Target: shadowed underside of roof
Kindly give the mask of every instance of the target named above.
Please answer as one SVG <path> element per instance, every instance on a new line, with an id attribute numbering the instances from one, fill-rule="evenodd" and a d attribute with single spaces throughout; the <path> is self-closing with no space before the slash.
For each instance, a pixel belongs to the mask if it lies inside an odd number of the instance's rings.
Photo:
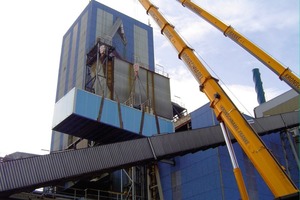
<path id="1" fill-rule="evenodd" d="M 220 145 L 224 145 L 224 139 L 221 130 L 219 126 L 213 126 L 189 131 L 158 135 L 126 141 L 77 150 L 71 150 L 59 152 L 41 156 L 37 156 L 0 163 L 0 196 L 8 196 L 15 193 L 23 191 L 30 191 L 36 188 L 45 186 L 54 185 L 70 180 L 74 180 L 87 177 L 91 177 L 97 174 L 127 167 L 148 163 L 150 162 L 182 155 L 212 148 Z M 254 119 L 250 124 L 256 131 L 260 135 L 274 132 L 294 127 L 299 126 L 299 111 L 262 118 Z"/>

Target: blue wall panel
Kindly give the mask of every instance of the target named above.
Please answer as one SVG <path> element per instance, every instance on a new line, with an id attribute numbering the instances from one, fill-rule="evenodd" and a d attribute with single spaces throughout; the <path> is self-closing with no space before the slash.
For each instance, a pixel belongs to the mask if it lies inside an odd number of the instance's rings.
<path id="1" fill-rule="evenodd" d="M 131 109 L 126 106 L 122 105 L 122 115 L 123 125 L 124 129 L 128 130 L 132 130 L 134 132 L 139 133 L 140 129 L 141 118 L 142 114 L 139 110 L 133 109 Z"/>
<path id="2" fill-rule="evenodd" d="M 147 123 L 144 123 L 143 130 L 143 134 L 148 136 L 149 135 L 157 134 L 158 133 L 157 131 L 155 118 L 148 115 L 145 115 L 144 118 L 145 121 L 147 121 Z"/>
<path id="3" fill-rule="evenodd" d="M 218 153 L 217 149 L 207 149 L 209 150 L 199 152 L 192 154 L 188 154 L 182 157 L 176 157 L 175 160 L 176 165 L 174 166 L 163 164 L 159 165 L 161 180 L 163 188 L 163 192 L 165 196 L 169 196 L 171 194 L 180 187 L 182 199 L 205 199 L 206 196 L 209 199 L 220 199 L 218 198 L 209 198 L 212 197 L 221 197 L 221 182 L 220 177 L 219 162 L 217 158 Z M 176 187 L 176 184 L 171 180 L 172 173 L 179 172 L 181 181 L 181 185 Z M 170 190 L 170 186 L 167 184 L 171 184 L 171 192 Z"/>
<path id="4" fill-rule="evenodd" d="M 104 104 L 102 113 L 101 118 L 101 122 L 109 124 L 113 126 L 120 127 L 119 114 L 118 106 L 116 102 L 111 101 L 107 99 L 105 99 L 105 103 Z"/>
<path id="5" fill-rule="evenodd" d="M 160 133 L 170 133 L 174 132 L 174 127 L 173 123 L 170 123 L 170 121 L 162 118 L 160 117 L 158 117 L 159 121 Z"/>
<path id="6" fill-rule="evenodd" d="M 85 92 L 81 90 L 76 90 L 76 97 L 75 108 L 74 112 L 79 115 L 88 117 L 94 120 L 96 120 L 98 116 L 98 112 L 99 112 L 101 98 L 100 98 L 97 96 L 90 93 Z"/>
<path id="7" fill-rule="evenodd" d="M 89 21 L 88 36 L 87 49 L 91 49 L 96 42 L 96 29 L 95 29 L 97 21 L 97 9 L 99 8 L 113 15 L 113 21 L 115 22 L 117 18 L 122 19 L 124 31 L 126 36 L 127 41 L 127 45 L 124 45 L 121 38 L 119 34 L 114 35 L 112 43 L 115 48 L 122 58 L 128 61 L 134 63 L 134 25 L 135 25 L 147 31 L 148 37 L 148 53 L 149 53 L 148 57 L 149 69 L 154 72 L 154 60 L 153 37 L 153 31 L 152 27 L 146 25 L 136 20 L 106 6 L 96 1 L 92 1 L 92 6 L 91 8 L 92 12 L 90 12 Z"/>
<path id="8" fill-rule="evenodd" d="M 193 129 L 206 127 L 218 124 L 219 123 L 215 116 L 212 109 L 209 107 L 209 103 L 208 103 L 203 106 L 194 111 L 195 112 L 190 113 L 191 117 L 191 121 L 192 127 Z"/>
<path id="9" fill-rule="evenodd" d="M 55 107 L 53 126 L 54 127 L 71 115 L 74 114 L 93 120 L 97 120 L 99 114 L 100 106 L 101 102 L 103 98 L 99 96 L 80 89 L 73 88 L 71 91 L 58 101 Z M 142 112 L 134 108 L 126 106 L 122 104 L 120 108 L 121 112 L 119 113 L 118 105 L 117 102 L 108 99 L 104 99 L 103 108 L 101 114 L 101 122 L 117 127 L 120 127 L 120 122 L 119 115 L 121 114 L 123 124 L 123 128 L 127 130 L 132 132 L 139 133 L 141 125 L 142 119 Z M 155 116 L 145 112 L 142 133 L 143 135 L 150 136 L 157 133 L 156 123 Z M 167 133 L 171 133 L 174 129 L 173 122 L 164 118 L 158 117 L 159 125 L 161 132 Z"/>
<path id="10" fill-rule="evenodd" d="M 176 166 L 170 166 L 160 165 L 160 171 L 163 172 L 163 177 L 162 182 L 171 180 L 166 178 L 167 171 L 170 171 L 169 176 L 171 176 L 173 171 L 180 171 L 181 179 L 181 189 L 182 199 L 186 200 L 193 199 L 224 199 L 228 200 L 235 199 L 240 199 L 239 191 L 235 179 L 232 165 L 226 145 L 217 147 L 217 148 L 186 155 L 175 159 L 176 163 Z M 234 142 L 233 146 L 238 162 L 240 168 L 242 172 L 245 183 L 250 199 L 273 199 L 274 197 L 270 190 L 241 148 L 238 143 Z M 191 113 L 192 129 L 210 126 L 218 123 L 208 103 L 202 107 Z M 289 151 L 289 144 L 285 147 L 282 146 L 282 141 L 279 133 L 273 133 L 261 137 L 265 144 L 270 148 L 274 155 L 283 166 L 286 166 L 286 161 L 284 151 Z M 290 172 L 296 180 L 299 176 L 299 172 L 296 167 Z M 167 189 L 163 188 L 163 193 L 169 196 L 175 190 L 174 186 L 171 193 L 169 186 Z M 296 165 L 292 158 L 288 161 L 290 166 L 297 166 Z M 246 120 L 252 117 L 245 116 Z M 163 187 L 166 183 L 162 183 Z"/>

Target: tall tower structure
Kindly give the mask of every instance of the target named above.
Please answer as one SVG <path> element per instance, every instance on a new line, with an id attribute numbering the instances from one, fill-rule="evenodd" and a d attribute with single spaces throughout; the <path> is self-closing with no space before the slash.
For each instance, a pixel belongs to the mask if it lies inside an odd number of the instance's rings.
<path id="1" fill-rule="evenodd" d="M 90 53 L 97 42 L 104 44 L 109 48 L 105 49 L 113 49 L 113 54 L 118 60 L 120 66 L 124 60 L 133 66 L 136 62 L 147 71 L 154 71 L 153 33 L 152 28 L 119 12 L 116 11 L 96 1 L 92 0 L 83 11 L 67 31 L 63 37 L 57 87 L 56 102 L 57 102 L 74 87 L 81 89 L 87 89 L 87 82 L 97 75 L 92 75 L 93 63 L 87 63 L 87 59 L 91 59 L 86 55 L 93 55 Z M 51 151 L 63 150 L 73 142 L 72 136 L 53 131 L 51 143 Z M 93 87 L 99 95 L 104 95 L 100 92 L 97 92 L 100 84 L 94 83 L 95 85 L 88 85 Z M 90 64 L 92 66 L 86 66 Z"/>
<path id="2" fill-rule="evenodd" d="M 259 104 L 259 105 L 266 102 L 265 97 L 263 86 L 263 84 L 261 80 L 260 73 L 258 68 L 254 68 L 252 71 L 253 75 L 253 80 L 255 85 L 255 89 L 257 94 L 257 100 Z"/>

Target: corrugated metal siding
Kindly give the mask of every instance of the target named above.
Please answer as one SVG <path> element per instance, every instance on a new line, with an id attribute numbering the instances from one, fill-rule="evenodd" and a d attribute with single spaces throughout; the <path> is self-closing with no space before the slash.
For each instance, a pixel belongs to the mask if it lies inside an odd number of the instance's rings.
<path id="1" fill-rule="evenodd" d="M 204 150 L 208 148 L 214 147 L 223 143 L 224 141 L 221 130 L 219 126 L 214 126 L 216 127 L 212 127 L 192 130 L 191 131 L 179 132 L 171 134 L 165 134 L 150 138 L 157 157 L 160 158 L 161 156 L 165 157 L 166 155 L 171 156 L 175 154 L 179 155 L 184 154 L 190 152 L 195 152 L 199 150 Z"/>
<path id="2" fill-rule="evenodd" d="M 286 126 L 289 127 L 289 126 L 293 126 L 293 124 L 295 124 L 299 123 L 300 119 L 299 121 L 300 117 L 300 111 L 298 111 L 294 112 L 284 113 L 279 116 L 281 116 L 283 121 L 284 121 Z"/>
<path id="3" fill-rule="evenodd" d="M 278 116 L 273 116 L 266 118 L 260 118 L 258 122 L 258 120 L 253 120 L 256 122 L 253 124 L 251 124 L 252 127 L 259 132 L 261 132 L 265 130 L 269 130 L 272 126 L 275 129 L 282 127 L 285 127 L 285 124 L 281 117 L 281 116 L 276 115 Z"/>
<path id="4" fill-rule="evenodd" d="M 0 195 L 5 195 L 5 192 L 12 192 L 20 189 L 24 190 L 28 188 L 34 188 L 53 183 L 57 183 L 63 179 L 63 181 L 74 179 L 81 176 L 91 176 L 104 170 L 107 170 L 121 168 L 139 162 L 145 162 L 149 160 L 154 160 L 154 157 L 147 139 L 145 138 L 136 140 L 117 143 L 84 149 L 66 151 L 42 156 L 38 156 L 4 162 L 0 164 Z"/>
<path id="5" fill-rule="evenodd" d="M 138 75 L 139 73 L 138 79 L 134 81 L 135 77 L 133 68 L 132 64 L 121 60 L 117 58 L 114 58 L 114 88 L 115 92 L 118 96 L 119 102 L 123 103 L 128 100 L 130 96 L 133 88 L 135 92 L 135 97 L 134 95 L 136 105 L 143 103 L 150 99 L 151 101 L 151 105 L 155 110 L 157 115 L 168 119 L 172 119 L 172 108 L 170 90 L 170 85 L 169 78 L 155 73 L 144 68 L 145 66 L 139 68 Z M 141 102 L 138 102 L 140 98 Z M 137 63 L 141 64 L 140 62 Z"/>
<path id="6" fill-rule="evenodd" d="M 147 138 L 127 141 L 90 148 L 75 150 L 71 150 L 42 156 L 38 156 L 0 163 L 0 196 L 8 195 L 8 192 L 13 192 L 57 183 L 63 179 L 65 181 L 74 179 L 85 176 L 92 176 L 100 173 L 103 171 L 118 169 L 155 160 L 152 150 Z M 190 131 L 154 136 L 149 138 L 153 147 L 155 155 L 158 159 L 163 159 L 203 150 L 224 144 L 224 140 L 219 126 L 214 126 Z M 260 127 L 264 127 L 264 132 L 257 132 L 261 135 L 275 130 L 279 130 L 277 123 L 286 124 L 280 129 L 285 129 L 286 127 L 299 126 L 299 120 L 296 120 L 299 115 L 299 111 L 297 112 L 287 113 L 280 117 L 274 116 L 276 120 L 283 119 L 284 121 L 273 123 L 269 123 L 272 118 L 266 119 L 267 118 L 255 119 L 253 126 L 259 122 Z"/>
<path id="7" fill-rule="evenodd" d="M 281 129 L 284 127 L 288 128 L 293 127 L 297 124 L 299 124 L 299 117 L 300 111 L 296 111 L 294 112 L 290 112 L 272 116 L 259 118 L 253 119 L 254 123 L 249 124 L 258 132 L 263 132 L 265 133 L 271 131 L 276 131 L 277 129 Z"/>

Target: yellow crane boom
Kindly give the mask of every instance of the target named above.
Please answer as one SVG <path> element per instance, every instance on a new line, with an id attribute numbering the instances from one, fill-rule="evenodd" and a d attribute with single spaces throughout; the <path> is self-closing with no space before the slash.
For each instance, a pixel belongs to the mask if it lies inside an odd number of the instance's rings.
<path id="1" fill-rule="evenodd" d="M 283 197 L 290 195 L 298 195 L 299 191 L 298 189 L 287 175 L 281 166 L 263 142 L 251 127 L 218 83 L 216 79 L 212 77 L 205 67 L 196 56 L 191 48 L 187 46 L 187 45 L 174 29 L 174 26 L 167 22 L 165 18 L 161 15 L 156 6 L 155 6 L 148 0 L 138 0 L 146 10 L 148 14 L 152 17 L 161 29 L 161 33 L 167 37 L 178 52 L 178 57 L 185 63 L 200 85 L 200 90 L 205 93 L 210 101 L 210 105 L 213 109 L 219 121 L 224 122 L 231 132 L 246 154 L 262 177 L 276 198 Z"/>
<path id="2" fill-rule="evenodd" d="M 269 55 L 256 45 L 250 41 L 245 37 L 236 31 L 235 32 L 234 28 L 225 24 L 214 16 L 190 0 L 176 0 L 180 2 L 183 6 L 188 8 L 196 14 L 201 17 L 223 33 L 227 37 L 228 37 L 246 50 L 279 76 L 279 79 L 284 81 L 292 88 L 297 92 L 300 93 L 300 80 L 298 76 L 293 73 L 290 69 L 285 67 L 280 63 Z"/>

